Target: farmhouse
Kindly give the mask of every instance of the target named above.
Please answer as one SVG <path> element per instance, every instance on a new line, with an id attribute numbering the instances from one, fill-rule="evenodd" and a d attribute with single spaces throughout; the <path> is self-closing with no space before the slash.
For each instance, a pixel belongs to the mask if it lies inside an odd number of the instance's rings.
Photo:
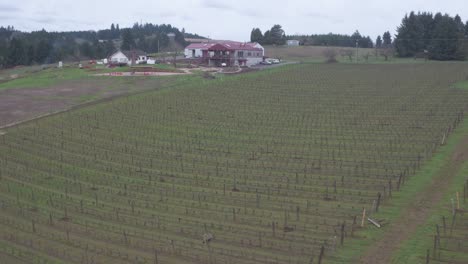
<path id="1" fill-rule="evenodd" d="M 118 51 L 110 56 L 109 58 L 109 62 L 113 64 L 125 64 L 130 65 L 139 64 L 147 61 L 148 57 L 146 53 L 140 50 L 132 50 L 130 51 Z"/>
<path id="2" fill-rule="evenodd" d="M 299 46 L 300 44 L 299 40 L 287 40 L 287 46 Z"/>
<path id="3" fill-rule="evenodd" d="M 195 43 L 191 44 L 185 48 L 185 58 L 199 58 L 202 62 L 212 66 L 220 66 L 224 64 L 228 66 L 249 66 L 257 64 L 263 61 L 264 53 L 264 49 L 259 43 L 249 43 L 230 41 L 216 41 L 208 43 Z"/>

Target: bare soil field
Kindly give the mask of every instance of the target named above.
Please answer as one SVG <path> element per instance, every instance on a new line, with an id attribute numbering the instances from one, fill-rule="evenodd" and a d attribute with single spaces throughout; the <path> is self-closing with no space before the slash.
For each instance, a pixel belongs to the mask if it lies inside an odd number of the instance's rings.
<path id="1" fill-rule="evenodd" d="M 95 100 L 110 98 L 130 93 L 149 90 L 158 88 L 162 83 L 168 82 L 160 79 L 138 78 L 138 81 L 134 78 L 117 79 L 102 78 L 104 79 L 85 79 L 65 81 L 50 87 L 43 87 L 23 89 L 14 89 L 0 90 L 0 128 L 48 114 L 69 109 L 71 107 Z"/>
<path id="2" fill-rule="evenodd" d="M 337 47 L 308 46 L 297 46 L 293 47 L 283 46 L 265 46 L 265 54 L 267 57 L 280 58 L 284 60 L 310 61 L 324 61 L 325 58 L 323 54 L 326 49 L 331 48 L 336 49 L 338 53 L 338 58 L 341 58 L 340 53 L 340 51 L 345 50 L 351 50 L 355 51 L 355 48 Z M 358 55 L 361 56 L 368 53 L 373 54 L 375 49 L 364 49 L 360 48 Z M 349 58 L 342 58 L 345 62 Z"/>
<path id="3" fill-rule="evenodd" d="M 109 73 L 103 73 L 93 75 L 95 76 L 125 76 L 129 77 L 134 76 L 170 76 L 177 75 L 190 74 L 186 72 L 179 73 L 177 72 L 111 72 Z"/>

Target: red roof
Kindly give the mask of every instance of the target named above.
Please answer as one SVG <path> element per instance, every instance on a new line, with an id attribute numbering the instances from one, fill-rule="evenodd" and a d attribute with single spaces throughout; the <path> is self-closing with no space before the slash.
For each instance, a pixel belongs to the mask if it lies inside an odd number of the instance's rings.
<path id="1" fill-rule="evenodd" d="M 231 48 L 230 45 L 225 45 L 218 43 L 217 43 L 213 45 L 208 48 L 209 51 L 233 51 L 236 49 Z"/>
<path id="2" fill-rule="evenodd" d="M 217 50 L 241 50 L 260 51 L 264 51 L 260 48 L 254 47 L 258 44 L 256 43 L 248 43 L 232 41 L 215 41 L 217 42 L 205 43 L 193 43 L 186 47 L 186 49 L 191 49 L 212 50 L 210 49 Z"/>

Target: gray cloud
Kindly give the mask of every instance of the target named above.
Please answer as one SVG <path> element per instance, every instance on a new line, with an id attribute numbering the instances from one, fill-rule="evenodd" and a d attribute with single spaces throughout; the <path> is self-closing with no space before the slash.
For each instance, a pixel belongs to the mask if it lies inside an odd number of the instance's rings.
<path id="1" fill-rule="evenodd" d="M 245 9 L 237 9 L 235 10 L 239 15 L 258 18 L 264 17 L 262 13 L 261 13 L 255 9 L 249 9 L 243 8 Z"/>
<path id="2" fill-rule="evenodd" d="M 207 8 L 219 9 L 232 10 L 232 7 L 223 2 L 215 0 L 203 0 L 201 4 L 202 7 Z"/>
<path id="3" fill-rule="evenodd" d="M 16 18 L 14 16 L 6 15 L 4 15 L 0 14 L 0 21 L 3 20 L 10 20 Z"/>
<path id="4" fill-rule="evenodd" d="M 192 16 L 185 14 L 181 16 L 181 19 L 184 21 L 193 21 L 194 19 Z"/>
<path id="5" fill-rule="evenodd" d="M 325 14 L 318 12 L 309 12 L 304 15 L 306 16 L 313 19 L 318 20 L 326 21 L 337 24 L 346 22 L 341 18 Z"/>
<path id="6" fill-rule="evenodd" d="M 19 12 L 22 10 L 18 7 L 13 5 L 1 4 L 0 5 L 0 12 L 4 13 L 11 12 Z"/>
<path id="7" fill-rule="evenodd" d="M 38 23 L 50 24 L 56 21 L 54 18 L 50 17 L 39 17 L 35 18 L 30 18 L 30 20 Z"/>
<path id="8" fill-rule="evenodd" d="M 166 18 L 171 17 L 175 17 L 177 16 L 177 12 L 173 11 L 162 11 L 164 12 L 159 12 L 158 15 L 159 17 Z"/>

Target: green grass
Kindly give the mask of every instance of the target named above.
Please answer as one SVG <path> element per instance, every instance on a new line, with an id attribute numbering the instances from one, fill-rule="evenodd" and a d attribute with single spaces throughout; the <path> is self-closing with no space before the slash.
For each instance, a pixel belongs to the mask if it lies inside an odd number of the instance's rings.
<path id="1" fill-rule="evenodd" d="M 101 65 L 91 66 L 91 69 L 80 69 L 76 67 L 65 67 L 61 69 L 55 68 L 51 68 L 44 70 L 31 73 L 24 69 L 21 70 L 25 75 L 18 78 L 0 84 L 0 90 L 4 90 L 16 88 L 28 88 L 49 87 L 64 81 L 81 79 L 86 78 L 98 78 L 91 75 L 98 73 L 121 72 L 128 72 L 133 69 L 130 67 L 123 67 L 107 68 Z M 140 65 L 135 67 L 149 67 L 176 72 L 178 70 L 171 65 L 165 64 L 158 64 L 154 65 Z M 94 68 L 98 71 L 93 71 Z"/>
<path id="2" fill-rule="evenodd" d="M 415 175 L 410 178 L 403 187 L 400 192 L 394 192 L 392 199 L 386 202 L 378 213 L 373 214 L 373 219 L 384 219 L 389 223 L 401 216 L 409 201 L 416 195 L 430 185 L 433 179 L 451 156 L 454 150 L 461 140 L 468 132 L 468 120 L 465 120 L 462 125 L 451 136 L 448 140 L 447 144 L 441 147 L 429 162 Z M 427 234 L 434 234 L 434 220 L 439 218 L 437 212 L 442 211 L 442 206 L 438 205 L 438 211 L 429 219 L 427 224 L 420 228 L 415 236 L 409 241 L 405 242 L 395 257 L 396 263 L 418 263 L 416 258 L 421 254 L 425 254 L 426 249 L 430 248 L 431 240 L 427 240 Z M 378 229 L 371 225 L 367 224 L 364 230 L 360 230 L 357 234 L 358 239 L 353 239 L 346 245 L 338 251 L 339 258 L 337 258 L 336 263 L 352 263 L 358 259 L 371 245 L 383 237 L 386 228 Z M 453 194 L 455 189 L 462 183 L 466 172 L 466 165 L 464 170 L 458 174 L 452 185 L 450 190 L 443 199 L 444 203 L 448 197 Z"/>
<path id="3" fill-rule="evenodd" d="M 85 70 L 76 68 L 68 68 L 61 68 L 63 69 L 52 68 L 28 75 L 24 77 L 16 79 L 0 84 L 0 90 L 4 90 L 14 88 L 26 88 L 43 87 L 47 87 L 58 83 L 62 81 L 69 80 L 78 79 L 83 78 L 89 76 L 89 72 Z"/>
<path id="4" fill-rule="evenodd" d="M 416 263 L 425 257 L 427 248 L 431 250 L 431 255 L 432 257 L 433 241 L 433 237 L 435 233 L 435 228 L 436 224 L 442 225 L 441 224 L 442 215 L 445 215 L 449 220 L 450 210 L 446 206 L 451 204 L 451 199 L 455 197 L 456 191 L 460 192 L 468 174 L 468 162 L 465 162 L 462 168 L 456 176 L 456 177 L 440 203 L 434 206 L 434 211 L 424 225 L 418 228 L 415 234 L 411 238 L 410 240 L 404 242 L 401 246 L 399 251 L 395 254 L 394 259 L 395 263 Z M 465 255 L 460 255 L 464 260 L 468 261 L 468 256 L 465 251 Z M 465 134 L 468 130 L 465 125 Z"/>
<path id="5" fill-rule="evenodd" d="M 463 82 L 459 82 L 455 84 L 455 87 L 461 89 L 468 89 L 468 81 L 461 81 Z M 468 76 L 467 77 L 468 79 Z"/>
<path id="6" fill-rule="evenodd" d="M 43 66 L 36 65 L 34 66 L 23 66 L 0 70 L 0 80 L 6 80 L 10 79 L 12 75 L 19 75 L 19 76 L 30 73 L 41 71 Z"/>
<path id="7" fill-rule="evenodd" d="M 465 162 L 448 189 L 439 204 L 435 205 L 432 214 L 425 224 L 419 227 L 415 234 L 401 245 L 400 249 L 394 256 L 395 263 L 416 263 L 425 257 L 427 248 L 431 250 L 431 255 L 432 257 L 433 241 L 433 237 L 435 233 L 435 228 L 436 224 L 441 225 L 443 214 L 449 219 L 451 203 L 451 199 L 455 199 L 456 195 L 456 192 L 462 192 L 464 183 L 467 179 L 468 171 L 468 162 Z M 468 134 L 468 123 L 466 120 L 463 126 L 456 133 L 456 137 L 451 143 L 449 140 L 449 148 L 452 149 L 459 143 L 461 137 Z M 465 251 L 465 254 L 461 254 L 458 256 L 468 262 L 468 255 Z M 449 152 L 444 159 L 450 158 Z M 461 206 L 463 206 L 463 202 L 461 201 Z"/>

